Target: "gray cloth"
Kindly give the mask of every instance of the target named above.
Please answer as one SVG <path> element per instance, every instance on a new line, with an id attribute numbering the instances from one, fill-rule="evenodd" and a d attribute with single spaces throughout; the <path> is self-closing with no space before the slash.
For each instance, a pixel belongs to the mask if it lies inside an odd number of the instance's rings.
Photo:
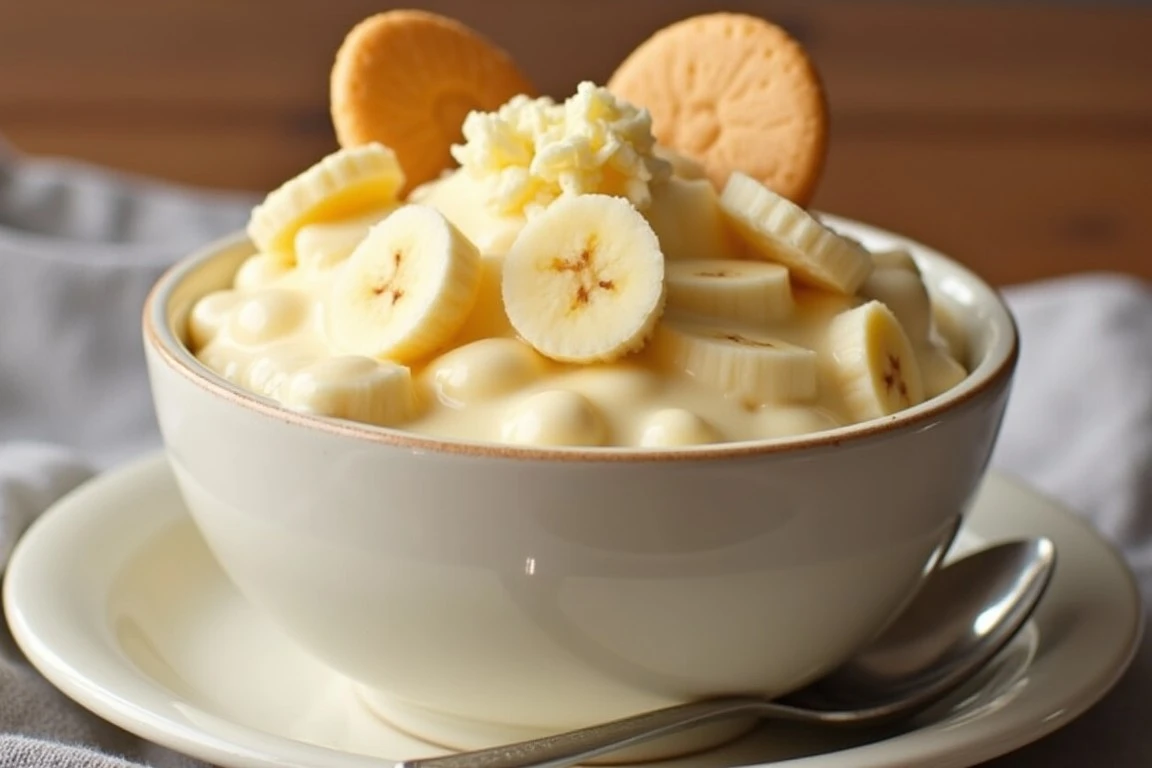
<path id="1" fill-rule="evenodd" d="M 138 315 L 147 289 L 165 266 L 207 240 L 242 226 L 252 198 L 208 194 L 107 173 L 75 163 L 19 160 L 0 149 L 0 569 L 21 531 L 53 500 L 94 472 L 158 446 L 139 342 Z M 1152 595 L 1152 297 L 1148 284 L 1118 276 L 1092 275 L 1017 288 L 1008 292 L 1025 340 L 1018 381 L 994 462 L 1090 517 L 1108 537 L 1122 546 L 1137 570 L 1147 595 Z M 128 735 L 90 715 L 55 691 L 25 661 L 0 625 L 0 767 L 125 768 L 127 760 L 161 766 L 195 765 L 193 761 Z M 995 762 L 1004 768 L 1152 765 L 1152 741 L 1143 733 L 1143 703 L 1152 691 L 1152 645 L 1146 644 L 1132 671 L 1107 700 L 1072 725 L 1037 744 Z"/>

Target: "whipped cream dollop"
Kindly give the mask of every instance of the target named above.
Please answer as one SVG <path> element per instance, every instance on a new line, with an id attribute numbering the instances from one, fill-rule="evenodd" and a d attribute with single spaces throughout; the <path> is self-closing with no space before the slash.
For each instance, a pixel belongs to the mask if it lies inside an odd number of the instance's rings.
<path id="1" fill-rule="evenodd" d="M 464 171 L 486 186 L 488 204 L 501 215 L 530 214 L 543 209 L 560 196 L 598 193 L 626 197 L 638 210 L 645 210 L 651 202 L 651 187 L 671 177 L 671 164 L 657 155 L 649 112 L 617 98 L 605 88 L 583 81 L 574 95 L 559 105 L 547 97 L 533 99 L 522 95 L 514 98 L 494 112 L 471 112 L 463 123 L 464 144 L 452 146 L 451 152 Z"/>

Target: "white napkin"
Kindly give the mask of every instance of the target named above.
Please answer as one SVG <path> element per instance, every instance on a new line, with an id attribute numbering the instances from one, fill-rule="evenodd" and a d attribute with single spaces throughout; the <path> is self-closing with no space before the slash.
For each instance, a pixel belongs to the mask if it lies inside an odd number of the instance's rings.
<path id="1" fill-rule="evenodd" d="M 242 226 L 253 199 L 242 195 L 214 195 L 113 174 L 72 162 L 19 160 L 0 149 L 0 571 L 19 533 L 56 498 L 96 471 L 158 446 L 142 357 L 138 317 L 147 289 L 166 265 L 204 242 Z M 1027 286 L 1008 293 L 1024 337 L 1019 374 L 995 462 L 1092 519 L 1107 536 L 1123 547 L 1152 596 L 1152 298 L 1148 284 L 1117 276 L 1092 275 Z M 124 768 L 110 753 L 160 766 L 192 765 L 192 761 L 128 735 L 90 715 L 55 691 L 28 666 L 0 625 L 0 767 Z M 1152 644 L 1112 696 L 1080 720 L 1038 744 L 995 762 L 1004 768 L 1152 764 L 1152 741 L 1145 738 L 1143 702 L 1152 689 Z"/>

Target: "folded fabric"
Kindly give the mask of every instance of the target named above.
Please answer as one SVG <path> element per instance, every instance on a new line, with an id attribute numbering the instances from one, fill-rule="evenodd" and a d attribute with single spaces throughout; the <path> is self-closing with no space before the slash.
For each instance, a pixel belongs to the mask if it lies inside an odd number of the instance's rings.
<path id="1" fill-rule="evenodd" d="M 74 448 L 98 467 L 107 466 L 150 445 L 155 433 L 154 419 L 145 406 L 148 399 L 139 329 L 140 310 L 150 285 L 169 264 L 212 238 L 243 227 L 251 200 L 242 195 L 214 195 L 110 173 L 74 162 L 47 160 L 19 162 L 10 156 L 7 162 L 0 158 L 0 441 L 37 440 Z"/>
<path id="2" fill-rule="evenodd" d="M 242 227 L 254 197 L 212 194 L 111 173 L 73 162 L 21 159 L 0 148 L 0 572 L 20 533 L 58 497 L 93 473 L 158 446 L 140 343 L 139 313 L 148 289 L 165 266 L 212 239 Z M 1088 275 L 1020 287 L 1007 292 L 1024 338 L 1017 382 L 994 462 L 1083 513 L 1125 551 L 1152 596 L 1152 289 L 1142 281 L 1115 275 Z M 196 762 L 133 737 L 87 713 L 48 685 L 24 660 L 4 627 L 0 625 L 0 767 L 125 768 L 128 760 L 160 766 L 190 766 Z M 1152 745 L 1143 736 L 1142 698 L 1152 687 L 1152 648 L 1145 648 L 1134 670 L 1110 698 L 1071 727 L 996 763 L 1006 766 L 1152 765 Z"/>
<path id="3" fill-rule="evenodd" d="M 1111 540 L 1121 545 L 1143 581 L 1145 594 L 1152 595 L 1152 459 L 1152 285 L 1115 275 L 1090 275 L 1013 288 L 1007 297 L 1021 327 L 1021 356 L 1011 402 L 993 464 L 1018 474 L 1036 487 L 1088 516 Z"/>

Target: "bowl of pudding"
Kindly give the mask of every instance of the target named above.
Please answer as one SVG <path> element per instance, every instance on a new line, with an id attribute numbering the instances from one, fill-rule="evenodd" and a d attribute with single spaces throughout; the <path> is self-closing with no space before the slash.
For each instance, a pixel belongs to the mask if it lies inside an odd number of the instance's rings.
<path id="1" fill-rule="evenodd" d="M 719 190 L 687 160 L 654 143 L 645 112 L 587 83 L 564 103 L 521 97 L 465 123 L 459 166 L 408 190 L 394 151 L 376 142 L 341 149 L 274 192 L 254 212 L 249 229 L 192 253 L 159 280 L 144 309 L 144 338 L 158 421 L 181 494 L 214 556 L 245 598 L 314 655 L 355 683 L 366 707 L 399 728 L 449 748 L 474 748 L 562 731 L 698 698 L 735 693 L 784 694 L 828 672 L 879 632 L 915 594 L 947 533 L 973 500 L 997 436 L 1017 357 L 1015 324 L 995 290 L 957 262 L 907 238 L 856 222 L 805 210 L 739 171 Z M 491 151 L 510 136 L 568 166 L 491 175 Z M 687 733 L 642 755 L 665 756 L 729 738 L 745 723 Z M 589 135 L 630 147 L 632 166 L 594 167 L 606 153 L 580 149 Z"/>

